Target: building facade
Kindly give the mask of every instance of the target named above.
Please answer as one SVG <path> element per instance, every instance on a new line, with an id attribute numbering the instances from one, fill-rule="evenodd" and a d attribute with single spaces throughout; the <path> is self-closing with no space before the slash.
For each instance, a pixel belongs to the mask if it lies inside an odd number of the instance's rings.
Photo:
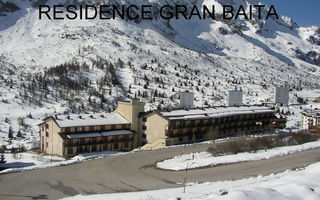
<path id="1" fill-rule="evenodd" d="M 40 125 L 40 147 L 42 152 L 53 155 L 66 156 L 73 156 L 82 153 L 105 151 L 128 151 L 138 147 L 138 114 L 144 110 L 144 103 L 140 103 L 139 100 L 134 99 L 129 102 L 119 102 L 119 106 L 116 112 L 100 114 L 76 115 L 69 115 L 65 116 L 57 115 L 45 118 Z"/>
<path id="2" fill-rule="evenodd" d="M 276 121 L 275 111 L 267 107 L 252 106 L 248 107 L 243 106 L 241 107 L 223 107 L 183 110 L 161 111 L 156 111 L 144 114 L 142 122 L 143 136 L 145 139 L 145 143 L 153 143 L 160 139 L 166 139 L 166 145 L 171 145 L 189 143 L 226 137 L 231 136 L 259 133 L 273 133 L 276 128 L 285 126 L 286 120 L 280 120 Z"/>
<path id="3" fill-rule="evenodd" d="M 301 128 L 304 129 L 311 129 L 311 128 L 316 126 L 320 126 L 320 110 L 312 109 L 307 109 L 309 110 L 304 110 L 301 114 Z"/>

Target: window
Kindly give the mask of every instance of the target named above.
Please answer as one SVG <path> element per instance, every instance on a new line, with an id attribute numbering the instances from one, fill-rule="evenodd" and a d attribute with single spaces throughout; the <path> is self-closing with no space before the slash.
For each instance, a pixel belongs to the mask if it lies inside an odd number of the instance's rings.
<path id="1" fill-rule="evenodd" d="M 195 120 L 192 120 L 191 122 L 191 126 L 195 126 Z"/>
<path id="2" fill-rule="evenodd" d="M 46 146 L 48 149 L 48 142 L 46 142 Z"/>
<path id="3" fill-rule="evenodd" d="M 85 130 L 85 126 L 83 126 L 82 129 L 83 133 Z"/>
<path id="4" fill-rule="evenodd" d="M 93 144 L 97 143 L 97 138 L 92 138 L 92 142 Z"/>
<path id="5" fill-rule="evenodd" d="M 44 126 L 42 126 L 42 131 L 44 131 Z"/>
<path id="6" fill-rule="evenodd" d="M 68 139 L 67 141 L 67 145 L 73 145 L 73 140 L 72 139 Z"/>
<path id="7" fill-rule="evenodd" d="M 85 144 L 85 138 L 80 138 L 80 144 L 83 145 Z"/>
<path id="8" fill-rule="evenodd" d="M 105 125 L 101 125 L 100 128 L 100 130 L 103 130 L 101 131 L 106 130 L 106 126 Z"/>
<path id="9" fill-rule="evenodd" d="M 49 137 L 49 134 L 47 130 L 46 133 L 46 137 Z"/>
<path id="10" fill-rule="evenodd" d="M 115 143 L 114 145 L 114 149 L 119 149 L 119 143 Z"/>
<path id="11" fill-rule="evenodd" d="M 147 122 L 147 118 L 145 117 L 143 117 L 142 121 L 145 122 Z"/>
<path id="12" fill-rule="evenodd" d="M 118 142 L 119 140 L 119 136 L 113 136 L 114 141 Z"/>
<path id="13" fill-rule="evenodd" d="M 147 130 L 147 126 L 143 125 L 142 128 L 143 130 Z"/>
<path id="14" fill-rule="evenodd" d="M 106 137 L 103 137 L 103 143 L 108 143 L 108 136 L 104 136 Z"/>
<path id="15" fill-rule="evenodd" d="M 92 150 L 91 148 L 92 152 L 96 152 L 97 150 L 97 146 L 96 145 L 92 146 Z"/>
<path id="16" fill-rule="evenodd" d="M 125 149 L 129 148 L 129 143 L 127 142 L 124 143 L 124 148 L 127 148 Z"/>
<path id="17" fill-rule="evenodd" d="M 108 144 L 104 144 L 103 147 L 103 151 L 107 151 L 108 149 Z"/>
<path id="18" fill-rule="evenodd" d="M 123 135 L 123 139 L 125 140 L 129 140 L 129 135 Z"/>
<path id="19" fill-rule="evenodd" d="M 69 133 L 70 131 L 70 127 L 66 127 L 65 130 L 66 133 Z"/>
<path id="20" fill-rule="evenodd" d="M 49 124 L 46 124 L 46 129 L 49 129 Z"/>
<path id="21" fill-rule="evenodd" d="M 114 129 L 112 130 L 116 129 L 116 125 L 111 125 L 111 129 Z"/>
<path id="22" fill-rule="evenodd" d="M 69 149 L 68 147 L 67 154 L 71 155 L 69 154 L 73 154 L 73 148 L 71 146 Z"/>
<path id="23" fill-rule="evenodd" d="M 94 126 L 89 126 L 89 131 L 94 131 Z"/>
<path id="24" fill-rule="evenodd" d="M 179 137 L 179 141 L 182 142 L 183 141 L 183 137 Z"/>

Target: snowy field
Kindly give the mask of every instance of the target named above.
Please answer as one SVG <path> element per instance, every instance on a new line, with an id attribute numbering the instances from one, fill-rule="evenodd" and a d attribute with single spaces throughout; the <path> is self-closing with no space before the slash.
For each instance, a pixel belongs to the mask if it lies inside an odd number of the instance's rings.
<path id="1" fill-rule="evenodd" d="M 173 170 L 183 170 L 187 168 L 190 169 L 209 166 L 213 166 L 221 164 L 227 164 L 241 162 L 252 161 L 256 160 L 269 159 L 277 156 L 281 156 L 295 153 L 316 148 L 320 148 L 320 141 L 315 141 L 317 142 L 312 142 L 301 145 L 283 147 L 279 147 L 271 149 L 265 150 L 261 150 L 255 153 L 248 153 L 248 152 L 231 155 L 220 156 L 214 157 L 208 152 L 193 153 L 177 156 L 171 159 L 166 160 L 157 163 L 157 167 L 162 169 Z"/>
<path id="2" fill-rule="evenodd" d="M 280 200 L 299 200 L 303 199 L 310 200 L 316 200 L 320 199 L 320 184 L 319 180 L 320 174 L 320 163 L 316 163 L 305 168 L 306 169 L 289 170 L 282 173 L 269 175 L 264 177 L 260 176 L 252 178 L 234 181 L 228 181 L 208 183 L 199 184 L 195 183 L 189 183 L 186 188 L 186 192 L 183 194 L 183 188 L 168 189 L 160 190 L 127 193 L 105 194 L 94 195 L 86 196 L 80 195 L 72 197 L 66 198 L 64 200 L 126 200 L 176 200 L 180 198 L 182 200 L 269 200 L 273 199 Z"/>
<path id="3" fill-rule="evenodd" d="M 115 151 L 109 152 L 108 151 L 104 152 L 88 153 L 78 155 L 68 160 L 63 158 L 55 156 L 47 156 L 49 155 L 44 156 L 39 154 L 27 153 L 8 154 L 4 154 L 7 162 L 4 164 L 0 164 L 0 168 L 8 168 L 0 172 L 0 174 L 25 171 L 43 168 L 62 166 L 80 163 L 89 160 L 97 159 L 109 156 L 124 154 L 123 152 L 119 152 Z"/>

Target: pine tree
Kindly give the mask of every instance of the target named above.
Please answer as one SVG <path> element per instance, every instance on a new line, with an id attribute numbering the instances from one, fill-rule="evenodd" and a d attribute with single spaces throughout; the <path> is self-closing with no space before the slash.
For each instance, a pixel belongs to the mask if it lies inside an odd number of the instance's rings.
<path id="1" fill-rule="evenodd" d="M 2 153 L 0 159 L 0 164 L 2 164 L 6 163 L 5 156 L 4 158 L 4 153 Z"/>
<path id="2" fill-rule="evenodd" d="M 9 139 L 13 139 L 13 132 L 12 127 L 9 127 L 8 136 Z"/>
<path id="3" fill-rule="evenodd" d="M 22 137 L 22 136 L 20 129 L 17 133 L 17 137 Z"/>

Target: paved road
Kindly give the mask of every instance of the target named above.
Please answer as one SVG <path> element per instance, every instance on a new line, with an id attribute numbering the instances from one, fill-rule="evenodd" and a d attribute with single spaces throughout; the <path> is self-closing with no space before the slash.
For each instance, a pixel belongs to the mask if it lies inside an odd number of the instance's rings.
<path id="1" fill-rule="evenodd" d="M 61 167 L 50 168 L 10 174 L 0 175 L 0 199 L 58 199 L 64 197 L 80 194 L 86 194 L 124 192 L 166 188 L 180 187 L 179 183 L 183 182 L 184 172 L 177 172 L 155 169 L 154 164 L 159 160 L 172 157 L 181 153 L 181 147 L 158 150 L 133 153 L 85 162 L 80 164 Z M 278 157 L 267 160 L 232 164 L 210 168 L 191 170 L 188 174 L 188 182 L 202 182 L 223 180 L 238 179 L 254 176 L 281 172 L 290 169 L 305 166 L 320 161 L 320 149 L 316 149 L 286 156 Z M 208 145 L 196 145 L 196 151 L 202 151 L 207 149 Z M 192 152 L 192 147 L 186 147 L 185 153 Z"/>

